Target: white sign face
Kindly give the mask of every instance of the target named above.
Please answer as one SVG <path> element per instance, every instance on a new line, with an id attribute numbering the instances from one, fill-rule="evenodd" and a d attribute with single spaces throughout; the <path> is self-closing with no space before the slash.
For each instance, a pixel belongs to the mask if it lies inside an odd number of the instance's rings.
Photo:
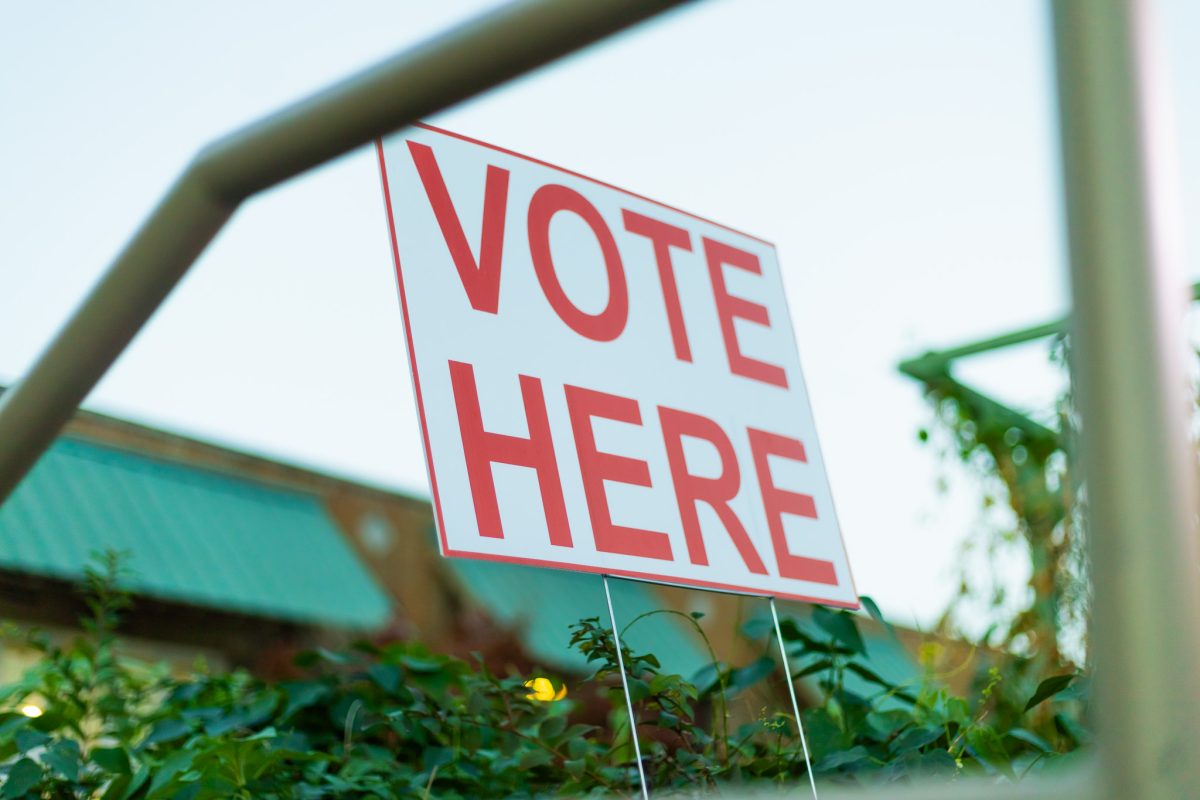
<path id="1" fill-rule="evenodd" d="M 443 555 L 522 563 L 683 585 L 856 607 L 858 603 L 831 496 L 772 244 L 571 172 L 451 133 L 424 126 L 391 137 L 378 147 L 411 365 Z"/>

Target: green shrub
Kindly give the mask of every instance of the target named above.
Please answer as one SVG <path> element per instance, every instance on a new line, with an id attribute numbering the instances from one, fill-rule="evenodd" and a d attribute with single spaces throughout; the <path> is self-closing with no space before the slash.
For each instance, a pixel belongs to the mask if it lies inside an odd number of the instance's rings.
<path id="1" fill-rule="evenodd" d="M 0 696 L 0 796 L 7 798 L 140 798 L 516 797 L 632 793 L 638 782 L 611 635 L 596 618 L 574 624 L 570 641 L 595 667 L 595 673 L 571 690 L 574 698 L 593 690 L 610 699 L 609 726 L 575 723 L 573 699 L 550 703 L 530 699 L 525 675 L 496 675 L 483 666 L 432 653 L 418 644 L 358 645 L 344 652 L 317 650 L 299 658 L 305 678 L 268 684 L 242 672 L 171 677 L 164 668 L 121 657 L 114 634 L 119 614 L 130 599 L 118 589 L 118 561 L 111 556 L 88 577 L 89 606 L 84 635 L 62 647 L 35 633 L 23 638 L 42 655 L 36 666 Z M 930 677 L 916 686 L 895 686 L 874 671 L 853 615 L 817 608 L 813 617 L 822 634 L 813 636 L 786 620 L 783 638 L 822 687 L 823 703 L 803 713 L 815 773 L 824 781 L 902 780 L 919 771 L 982 772 L 1013 781 L 1077 748 L 1087 738 L 1077 720 L 1082 694 L 1070 675 L 1047 680 L 1028 701 L 1004 700 L 1003 683 L 995 672 L 972 701 L 950 695 Z M 769 655 L 741 669 L 715 663 L 690 680 L 663 673 L 655 656 L 625 651 L 647 774 L 655 789 L 701 790 L 724 784 L 803 781 L 806 767 L 791 714 L 779 709 L 729 731 L 727 699 L 778 674 Z M 864 695 L 846 690 L 844 677 L 852 673 L 878 690 Z M 18 709 L 35 699 L 45 711 L 29 718 Z"/>

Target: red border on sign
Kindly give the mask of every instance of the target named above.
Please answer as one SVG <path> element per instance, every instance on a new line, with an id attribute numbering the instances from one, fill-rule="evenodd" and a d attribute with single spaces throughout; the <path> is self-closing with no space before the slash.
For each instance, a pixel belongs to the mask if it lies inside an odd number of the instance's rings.
<path id="1" fill-rule="evenodd" d="M 698 588 L 753 596 L 770 597 L 858 610 L 860 603 L 839 601 L 789 593 L 773 593 L 751 588 L 675 576 L 667 576 L 616 568 L 604 568 L 567 562 L 557 562 L 531 558 L 452 550 L 446 538 L 444 520 L 433 460 L 404 284 L 382 140 L 377 138 L 376 145 L 390 240 L 405 330 L 407 347 L 429 476 L 436 523 L 442 554 L 446 556 L 608 575 L 669 585 Z M 454 138 L 567 174 L 753 240 L 775 249 L 773 243 L 699 216 L 568 169 L 460 134 L 422 123 L 411 126 Z M 853 576 L 849 574 L 852 589 L 857 597 Z"/>

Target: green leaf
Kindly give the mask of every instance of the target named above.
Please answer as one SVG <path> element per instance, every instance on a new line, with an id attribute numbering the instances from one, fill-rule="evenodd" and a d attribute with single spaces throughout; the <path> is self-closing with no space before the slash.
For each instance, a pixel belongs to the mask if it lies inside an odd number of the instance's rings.
<path id="1" fill-rule="evenodd" d="M 380 688 L 389 693 L 395 693 L 402 684 L 403 674 L 398 666 L 391 664 L 372 664 L 367 670 L 370 677 Z"/>
<path id="2" fill-rule="evenodd" d="M 228 714 L 224 714 L 212 720 L 205 724 L 204 729 L 206 734 L 211 737 L 220 737 L 226 734 L 239 729 L 245 727 L 246 715 L 242 712 L 235 712 Z"/>
<path id="3" fill-rule="evenodd" d="M 143 763 L 129 780 L 128 784 L 123 792 L 119 796 L 120 800 L 128 800 L 135 795 L 138 791 L 147 781 L 150 775 L 150 771 L 148 766 Z"/>
<path id="4" fill-rule="evenodd" d="M 864 746 L 856 746 L 849 749 L 831 753 L 814 765 L 814 772 L 827 772 L 854 765 L 860 762 L 870 760 L 870 753 Z"/>
<path id="5" fill-rule="evenodd" d="M 317 647 L 315 653 L 320 660 L 324 660 L 333 664 L 342 665 L 352 663 L 351 657 L 346 654 L 333 651 L 323 647 Z"/>
<path id="6" fill-rule="evenodd" d="M 895 754 L 899 754 L 914 750 L 919 750 L 935 742 L 942 737 L 944 731 L 941 727 L 929 726 L 930 727 L 913 728 L 906 731 L 894 740 L 890 747 L 890 751 Z"/>
<path id="7" fill-rule="evenodd" d="M 247 727 L 255 727 L 268 720 L 276 709 L 280 699 L 277 691 L 269 689 L 261 692 L 244 710 L 245 720 L 243 724 Z"/>
<path id="8" fill-rule="evenodd" d="M 638 678 L 628 678 L 629 693 L 631 702 L 636 703 L 646 699 L 651 693 L 649 684 L 645 681 Z"/>
<path id="9" fill-rule="evenodd" d="M 1092 734 L 1076 721 L 1066 714 L 1060 713 L 1056 713 L 1053 718 L 1056 729 L 1065 736 L 1068 736 L 1076 745 L 1083 746 L 1089 744 L 1092 740 Z"/>
<path id="10" fill-rule="evenodd" d="M 78 779 L 81 760 L 81 752 L 78 743 L 72 740 L 60 740 L 49 746 L 41 757 L 41 761 L 52 770 L 67 780 L 73 782 Z"/>
<path id="11" fill-rule="evenodd" d="M 1041 703 L 1066 689 L 1075 679 L 1077 675 L 1073 673 L 1049 677 L 1042 681 L 1033 695 L 1026 704 L 1024 710 L 1028 711 Z"/>
<path id="12" fill-rule="evenodd" d="M 719 688 L 725 670 L 722 664 L 709 662 L 694 673 L 690 681 L 697 689 L 701 695 Z"/>
<path id="13" fill-rule="evenodd" d="M 1050 753 L 1054 752 L 1053 747 L 1041 737 L 1029 731 L 1022 728 L 1014 728 L 1005 732 L 1005 735 L 1029 745 L 1043 753 Z"/>
<path id="14" fill-rule="evenodd" d="M 1080 700 L 1087 701 L 1090 695 L 1091 681 L 1090 676 L 1081 676 L 1068 687 L 1060 692 L 1057 696 L 1059 700 Z"/>
<path id="15" fill-rule="evenodd" d="M 30 726 L 31 719 L 17 712 L 9 712 L 5 714 L 0 714 L 0 733 L 0 740 L 13 736 L 19 730 Z"/>
<path id="16" fill-rule="evenodd" d="M 869 682 L 889 690 L 897 688 L 895 684 L 883 678 L 873 671 L 866 667 L 856 662 L 850 662 L 846 664 L 846 669 Z"/>
<path id="17" fill-rule="evenodd" d="M 546 740 L 550 740 L 555 738 L 562 734 L 566 728 L 568 719 L 565 714 L 561 714 L 545 719 L 540 725 L 538 731 L 539 738 Z"/>
<path id="18" fill-rule="evenodd" d="M 117 775 L 123 775 L 127 776 L 131 774 L 131 768 L 128 756 L 122 748 L 116 747 L 98 748 L 91 751 L 90 760 L 107 772 Z"/>
<path id="19" fill-rule="evenodd" d="M 567 736 L 566 741 L 567 753 L 573 759 L 583 759 L 588 752 L 589 748 L 587 740 L 581 736 Z M 595 726 L 586 726 L 593 729 Z"/>
<path id="20" fill-rule="evenodd" d="M 36 748 L 40 747 L 50 740 L 50 736 L 39 731 L 33 730 L 19 730 L 14 737 L 18 752 L 25 753 Z"/>
<path id="21" fill-rule="evenodd" d="M 523 754 L 519 761 L 518 765 L 521 770 L 529 770 L 534 768 L 551 764 L 554 760 L 554 756 L 548 751 L 540 749 L 530 750 Z"/>
<path id="22" fill-rule="evenodd" d="M 957 697 L 950 697 L 946 699 L 944 713 L 946 721 L 955 722 L 962 726 L 969 725 L 972 718 L 970 706 L 964 699 Z"/>
<path id="23" fill-rule="evenodd" d="M 821 659 L 796 672 L 792 675 L 793 680 L 799 679 L 817 673 L 827 671 L 833 668 L 833 661 L 826 659 Z"/>
<path id="24" fill-rule="evenodd" d="M 677 676 L 666 674 L 658 674 L 649 682 L 649 692 L 653 695 L 659 695 L 672 688 L 680 680 Z"/>
<path id="25" fill-rule="evenodd" d="M 6 798 L 18 798 L 23 796 L 40 782 L 43 776 L 43 768 L 30 758 L 22 758 L 9 768 L 7 778 L 4 783 L 2 795 Z"/>
<path id="26" fill-rule="evenodd" d="M 249 736 L 245 737 L 242 741 L 249 741 L 272 740 L 278 737 L 277 729 L 273 726 L 269 726 Z"/>
<path id="27" fill-rule="evenodd" d="M 902 709 L 894 708 L 886 710 L 873 710 L 865 717 L 865 723 L 870 735 L 880 741 L 885 741 L 893 738 L 897 734 L 913 723 L 912 713 Z"/>
<path id="28" fill-rule="evenodd" d="M 881 611 L 874 600 L 870 596 L 862 595 L 859 599 L 863 606 L 868 612 L 870 616 L 886 630 L 894 640 L 896 637 L 896 633 L 893 627 L 884 617 Z"/>
<path id="29" fill-rule="evenodd" d="M 197 753 L 187 750 L 177 750 L 165 759 L 154 773 L 148 792 L 148 796 L 153 797 L 156 791 L 170 783 L 178 774 L 187 770 L 191 765 Z"/>
<path id="30" fill-rule="evenodd" d="M 852 651 L 863 655 L 867 654 L 866 648 L 852 615 L 844 611 L 833 611 L 822 606 L 813 606 L 813 621 L 837 642 Z"/>
<path id="31" fill-rule="evenodd" d="M 763 656 L 750 664 L 733 670 L 730 674 L 729 681 L 730 694 L 733 695 L 743 691 L 756 684 L 771 674 L 777 667 L 775 660 L 768 656 Z"/>
<path id="32" fill-rule="evenodd" d="M 430 770 L 450 763 L 454 760 L 455 754 L 453 749 L 448 747 L 430 747 L 425 749 L 422 755 L 422 763 L 425 770 Z"/>
<path id="33" fill-rule="evenodd" d="M 1001 738 L 994 729 L 986 725 L 978 725 L 969 729 L 966 736 L 968 747 L 978 760 L 995 770 L 1005 774 L 1011 778 L 1015 777 L 1011 767 L 1011 759 L 1002 743 Z"/>
<path id="34" fill-rule="evenodd" d="M 315 682 L 290 682 L 282 685 L 286 698 L 286 707 L 279 721 L 287 721 L 296 713 L 315 704 L 326 697 L 329 692 L 328 687 L 321 683 Z"/>
<path id="35" fill-rule="evenodd" d="M 30 727 L 40 731 L 49 733 L 60 729 L 69 724 L 67 719 L 61 714 L 53 710 L 48 710 L 40 716 L 29 720 Z"/>
<path id="36" fill-rule="evenodd" d="M 589 735 L 600 729 L 596 726 L 587 724 L 578 723 L 571 726 L 563 735 L 563 739 L 570 741 L 579 740 L 584 740 Z"/>
<path id="37" fill-rule="evenodd" d="M 820 759 L 830 754 L 850 748 L 853 741 L 852 735 L 840 727 L 827 708 L 815 708 L 802 712 L 804 728 L 813 758 Z"/>
<path id="38" fill-rule="evenodd" d="M 173 705 L 183 704 L 192 701 L 202 693 L 205 687 L 205 682 L 194 680 L 192 682 L 178 686 L 171 692 L 168 698 L 169 702 Z"/>
<path id="39" fill-rule="evenodd" d="M 143 746 L 172 742 L 181 738 L 191 732 L 191 725 L 189 721 L 182 719 L 165 719 L 155 724 L 142 742 Z"/>
<path id="40" fill-rule="evenodd" d="M 412 672 L 428 674 L 441 672 L 443 666 L 442 662 L 429 658 L 422 658 L 408 655 L 404 655 L 399 658 L 400 663 Z"/>

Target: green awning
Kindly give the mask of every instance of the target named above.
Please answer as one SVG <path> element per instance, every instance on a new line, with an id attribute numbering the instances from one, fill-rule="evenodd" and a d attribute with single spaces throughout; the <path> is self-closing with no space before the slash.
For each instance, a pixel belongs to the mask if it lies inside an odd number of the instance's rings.
<path id="1" fill-rule="evenodd" d="M 111 549 L 129 552 L 130 589 L 146 596 L 299 623 L 363 629 L 379 626 L 389 618 L 391 603 L 350 548 L 317 497 L 70 438 L 56 442 L 0 511 L 0 569 L 73 580 L 79 578 L 93 551 Z"/>
<path id="2" fill-rule="evenodd" d="M 591 669 L 583 656 L 568 646 L 571 624 L 583 618 L 598 617 L 607 629 L 608 613 L 601 576 L 513 564 L 455 558 L 445 560 L 465 589 L 495 621 L 515 629 L 530 654 L 548 666 L 584 671 Z M 658 614 L 641 619 L 632 625 L 621 641 L 635 652 L 650 652 L 660 659 L 664 671 L 690 678 L 711 661 L 703 644 L 694 633 L 686 630 L 687 621 L 670 614 Z M 615 614 L 621 627 L 631 624 L 639 615 L 665 608 L 647 585 L 615 578 L 610 580 Z"/>

